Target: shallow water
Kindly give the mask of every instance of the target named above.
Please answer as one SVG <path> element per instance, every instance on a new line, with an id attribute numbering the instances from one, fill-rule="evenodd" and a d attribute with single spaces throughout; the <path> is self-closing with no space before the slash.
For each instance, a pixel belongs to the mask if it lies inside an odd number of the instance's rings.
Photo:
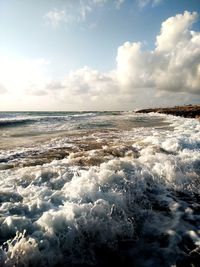
<path id="1" fill-rule="evenodd" d="M 93 112 L 71 113 L 0 113 L 0 266 L 108 266 L 115 264 L 126 266 L 199 266 L 200 238 L 200 181 L 200 121 L 157 114 L 137 114 L 130 112 Z"/>

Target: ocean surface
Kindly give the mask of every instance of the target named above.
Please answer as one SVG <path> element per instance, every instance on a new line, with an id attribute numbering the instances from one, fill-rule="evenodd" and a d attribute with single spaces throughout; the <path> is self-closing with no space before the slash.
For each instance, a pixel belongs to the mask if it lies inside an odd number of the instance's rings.
<path id="1" fill-rule="evenodd" d="M 132 112 L 0 112 L 0 267 L 26 266 L 37 267 L 59 266 L 84 267 L 128 266 L 145 267 L 200 266 L 200 122 L 195 119 L 188 119 L 158 114 L 137 114 Z"/>

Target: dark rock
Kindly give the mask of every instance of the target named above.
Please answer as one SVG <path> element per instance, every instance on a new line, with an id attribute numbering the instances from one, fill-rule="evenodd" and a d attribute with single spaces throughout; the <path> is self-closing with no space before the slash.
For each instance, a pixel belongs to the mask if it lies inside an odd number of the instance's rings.
<path id="1" fill-rule="evenodd" d="M 185 106 L 179 106 L 164 108 L 156 108 L 144 109 L 136 111 L 136 113 L 148 113 L 153 112 L 167 114 L 184 117 L 189 118 L 196 118 L 200 119 L 200 105 L 187 105 Z"/>

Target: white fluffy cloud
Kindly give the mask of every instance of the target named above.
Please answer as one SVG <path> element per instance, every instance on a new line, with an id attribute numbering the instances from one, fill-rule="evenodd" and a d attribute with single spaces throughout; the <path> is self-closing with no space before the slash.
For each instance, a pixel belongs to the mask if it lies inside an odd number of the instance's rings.
<path id="1" fill-rule="evenodd" d="M 187 99 L 193 99 L 192 94 L 200 95 L 200 33 L 191 31 L 192 24 L 197 20 L 197 12 L 190 13 L 186 11 L 182 14 L 177 15 L 168 19 L 162 23 L 160 32 L 156 39 L 155 50 L 144 50 L 142 43 L 134 43 L 126 42 L 118 48 L 116 60 L 116 68 L 108 73 L 101 73 L 87 67 L 68 73 L 62 83 L 62 99 L 76 99 L 81 107 L 84 102 L 93 107 L 99 105 L 108 109 L 109 103 L 116 107 L 127 104 L 129 98 L 129 106 L 131 102 L 144 104 L 146 95 L 148 98 L 148 104 L 151 100 L 156 103 L 156 99 L 169 99 L 169 103 L 172 103 L 174 98 L 178 101 L 182 101 Z M 165 94 L 161 92 L 169 92 Z M 162 102 L 167 104 L 167 101 Z"/>
<path id="2" fill-rule="evenodd" d="M 159 89 L 164 90 L 186 92 L 192 93 L 196 93 L 200 94 L 200 33 L 198 32 L 191 31 L 191 27 L 193 23 L 197 20 L 197 12 L 190 13 L 185 11 L 184 14 L 179 14 L 166 20 L 166 21 L 162 23 L 161 32 L 159 36 L 157 36 L 156 48 L 154 52 L 156 60 L 157 60 L 156 67 L 153 74 L 154 76 L 155 86 Z"/>
<path id="3" fill-rule="evenodd" d="M 143 51 L 140 43 L 126 43 L 118 49 L 117 64 L 117 75 L 121 84 L 130 90 L 135 91 L 133 90 L 139 87 L 154 87 L 158 90 L 164 90 L 178 92 L 183 92 L 200 94 L 200 33 L 198 32 L 191 31 L 191 27 L 198 17 L 196 12 L 191 13 L 186 11 L 184 14 L 179 14 L 166 20 L 162 25 L 160 34 L 156 37 L 156 48 L 152 51 Z"/>
<path id="4" fill-rule="evenodd" d="M 184 14 L 179 14 L 174 17 L 171 17 L 162 23 L 160 35 L 157 36 L 156 40 L 156 50 L 159 51 L 169 51 L 169 52 L 173 51 L 175 47 L 182 48 L 189 43 L 187 42 L 193 42 L 192 39 L 192 35 L 191 28 L 193 23 L 197 20 L 198 16 L 199 15 L 195 12 L 192 13 L 185 11 Z"/>
<path id="5" fill-rule="evenodd" d="M 142 87 L 151 87 L 152 83 L 151 79 L 151 75 L 152 75 L 150 71 L 152 67 L 152 64 L 151 53 L 147 52 L 143 52 L 141 49 L 142 44 L 140 43 L 133 43 L 127 42 L 118 48 L 118 52 L 116 60 L 117 61 L 117 65 L 116 76 L 124 91 L 125 90 L 135 90 Z"/>
<path id="6" fill-rule="evenodd" d="M 35 101 L 47 99 L 45 109 L 72 109 L 76 110 L 83 109 L 129 109 L 135 106 L 154 105 L 159 105 L 162 100 L 164 104 L 173 104 L 179 101 L 188 101 L 200 98 L 200 32 L 196 32 L 191 30 L 198 16 L 196 12 L 186 12 L 179 14 L 166 20 L 162 23 L 160 32 L 156 38 L 155 49 L 151 50 L 144 50 L 142 43 L 126 42 L 118 48 L 116 59 L 116 68 L 109 72 L 105 73 L 86 67 L 73 71 L 69 72 L 63 79 L 54 81 L 45 73 L 44 69 L 49 64 L 43 59 L 34 61 L 10 62 L 0 64 L 1 79 L 0 80 L 0 93 L 5 92 L 1 96 L 6 95 L 5 88 L 13 95 L 13 100 L 15 95 L 27 96 L 27 104 L 33 100 L 29 97 L 34 97 Z"/>

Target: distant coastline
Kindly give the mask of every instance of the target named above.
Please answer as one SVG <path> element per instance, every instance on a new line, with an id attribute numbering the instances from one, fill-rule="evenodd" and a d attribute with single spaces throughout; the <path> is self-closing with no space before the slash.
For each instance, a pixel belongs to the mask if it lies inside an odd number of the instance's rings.
<path id="1" fill-rule="evenodd" d="M 187 118 L 196 118 L 200 119 L 200 105 L 187 105 L 183 106 L 178 106 L 163 108 L 156 108 L 142 109 L 135 112 L 138 113 L 148 113 L 153 112 L 167 114 L 171 115 L 184 117 Z"/>

